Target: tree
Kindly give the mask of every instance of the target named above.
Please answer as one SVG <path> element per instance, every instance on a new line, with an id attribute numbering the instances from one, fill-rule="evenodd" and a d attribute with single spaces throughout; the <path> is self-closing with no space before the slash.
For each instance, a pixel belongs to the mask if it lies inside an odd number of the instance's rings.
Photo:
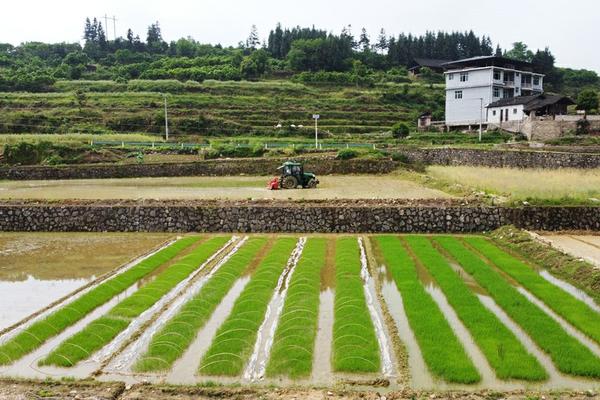
<path id="1" fill-rule="evenodd" d="M 581 92 L 577 98 L 577 109 L 584 110 L 588 113 L 599 109 L 599 99 L 598 94 L 595 90 L 591 89 L 586 89 Z"/>
<path id="2" fill-rule="evenodd" d="M 362 28 L 358 44 L 360 48 L 363 52 L 369 51 L 370 49 L 370 41 L 369 37 L 365 28 Z"/>
<path id="3" fill-rule="evenodd" d="M 246 41 L 246 47 L 250 49 L 255 50 L 260 45 L 260 41 L 256 25 L 252 25 L 250 34 L 249 35 Z"/>
<path id="4" fill-rule="evenodd" d="M 406 123 L 400 122 L 393 125 L 392 129 L 392 133 L 393 137 L 397 139 L 401 139 L 407 137 L 410 133 L 410 129 Z"/>
<path id="5" fill-rule="evenodd" d="M 161 29 L 157 20 L 156 22 L 148 27 L 147 34 L 147 40 L 146 40 L 148 48 L 152 53 L 164 53 L 169 45 L 163 41 Z"/>
<path id="6" fill-rule="evenodd" d="M 495 56 L 498 57 L 502 57 L 503 55 L 502 49 L 501 49 L 500 45 L 497 45 L 495 52 Z"/>
<path id="7" fill-rule="evenodd" d="M 262 75 L 266 72 L 268 68 L 269 56 L 268 52 L 264 49 L 258 49 L 242 60 L 240 67 L 240 72 L 244 78 L 256 78 Z"/>
<path id="8" fill-rule="evenodd" d="M 386 53 L 385 52 L 388 48 L 388 39 L 385 30 L 382 28 L 380 31 L 375 48 L 382 53 Z"/>
<path id="9" fill-rule="evenodd" d="M 194 57 L 196 50 L 196 42 L 190 37 L 186 38 L 188 39 L 183 38 L 179 39 L 175 44 L 175 52 L 178 57 Z"/>
<path id="10" fill-rule="evenodd" d="M 130 46 L 131 47 L 132 47 L 134 39 L 134 35 L 132 30 L 129 28 L 127 31 L 126 37 L 128 42 Z"/>
<path id="11" fill-rule="evenodd" d="M 528 46 L 522 42 L 515 42 L 512 49 L 505 53 L 506 57 L 521 61 L 530 62 L 533 58 L 534 55 L 532 51 L 528 49 Z"/>

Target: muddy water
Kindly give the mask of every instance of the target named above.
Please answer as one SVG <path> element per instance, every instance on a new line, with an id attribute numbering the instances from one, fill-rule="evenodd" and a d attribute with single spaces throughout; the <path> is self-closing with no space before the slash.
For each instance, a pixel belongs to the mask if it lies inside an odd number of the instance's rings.
<path id="1" fill-rule="evenodd" d="M 2 298 L 0 305 L 0 331 L 7 328 L 88 284 L 131 259 L 136 255 L 155 247 L 168 238 L 170 235 L 155 234 L 135 236 L 131 234 L 43 233 L 0 233 L 0 291 Z"/>
<path id="2" fill-rule="evenodd" d="M 570 294 L 574 297 L 588 305 L 592 309 L 600 314 L 600 307 L 588 294 L 572 285 L 562 280 L 555 277 L 546 270 L 541 270 L 540 275 L 546 280 L 562 289 Z"/>
<path id="3" fill-rule="evenodd" d="M 265 318 L 258 331 L 257 338 L 254 349 L 243 375 L 244 379 L 252 381 L 262 380 L 264 376 L 279 319 L 285 303 L 285 299 L 290 282 L 298 262 L 302 254 L 306 241 L 306 237 L 301 237 L 298 242 L 288 261 L 286 266 L 280 277 L 273 296 L 267 308 Z"/>
<path id="4" fill-rule="evenodd" d="M 544 303 L 528 291 L 521 287 L 517 287 L 517 290 L 526 297 L 530 301 L 561 325 L 561 326 L 567 333 L 575 338 L 579 341 L 597 356 L 600 357 L 600 346 L 574 327 L 564 319 L 553 311 Z"/>

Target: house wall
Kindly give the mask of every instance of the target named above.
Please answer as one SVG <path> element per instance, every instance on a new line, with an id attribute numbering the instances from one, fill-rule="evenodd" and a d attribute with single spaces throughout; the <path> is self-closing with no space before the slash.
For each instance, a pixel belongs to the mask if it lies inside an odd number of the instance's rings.
<path id="1" fill-rule="evenodd" d="M 465 71 L 468 73 L 468 81 L 464 82 L 460 82 L 460 72 L 453 72 L 453 79 L 450 79 L 452 72 L 446 73 L 446 124 L 450 126 L 455 125 L 470 125 L 479 124 L 481 117 L 481 100 L 483 97 L 483 119 L 486 120 L 485 107 L 492 102 L 492 91 L 491 86 L 492 72 L 491 68 Z M 462 91 L 462 99 L 456 99 L 454 94 L 458 91 Z"/>
<path id="2" fill-rule="evenodd" d="M 513 106 L 496 107 L 488 108 L 487 115 L 487 119 L 488 123 L 495 123 L 499 124 L 501 121 L 501 112 L 504 112 L 506 116 L 506 112 L 508 109 L 508 119 L 504 118 L 503 122 L 518 121 L 522 121 L 525 117 L 523 105 L 511 105 Z"/>

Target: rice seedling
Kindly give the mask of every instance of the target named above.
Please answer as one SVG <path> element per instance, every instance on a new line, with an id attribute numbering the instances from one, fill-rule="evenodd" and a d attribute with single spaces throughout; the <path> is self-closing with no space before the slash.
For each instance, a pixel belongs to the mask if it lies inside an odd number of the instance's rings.
<path id="1" fill-rule="evenodd" d="M 54 365 L 64 367 L 72 367 L 82 360 L 86 359 L 111 341 L 131 323 L 133 319 L 137 317 L 150 307 L 193 272 L 230 239 L 227 237 L 219 236 L 210 239 L 200 245 L 190 253 L 159 274 L 153 281 L 147 284 L 112 308 L 106 315 L 93 321 L 82 330 L 64 341 L 45 358 L 40 361 L 39 365 Z"/>
<path id="2" fill-rule="evenodd" d="M 484 238 L 471 237 L 464 240 L 491 261 L 495 265 L 509 275 L 553 310 L 574 326 L 600 344 L 600 315 L 584 303 L 542 277 L 530 266 L 499 248 Z"/>
<path id="3" fill-rule="evenodd" d="M 367 307 L 361 274 L 360 251 L 356 237 L 347 237 L 336 240 L 335 266 L 336 270 L 336 286 L 334 306 L 333 345 L 333 367 L 336 372 L 379 372 L 381 364 L 379 346 L 369 311 Z"/>
<path id="4" fill-rule="evenodd" d="M 490 311 L 484 306 L 439 252 L 434 248 L 429 240 L 422 236 L 409 236 L 406 240 L 415 255 L 433 276 L 460 319 L 469 330 L 475 341 L 486 357 L 499 379 L 506 379 L 543 380 L 548 376 L 534 356 L 530 354 L 512 332 Z"/>
<path id="5" fill-rule="evenodd" d="M 201 238 L 193 235 L 179 240 L 142 261 L 136 265 L 97 286 L 77 299 L 36 322 L 0 346 L 0 365 L 6 365 L 15 361 L 38 348 L 49 339 L 57 335 L 83 318 L 98 307 L 107 302 L 115 296 L 120 294 L 139 280 L 148 275 L 159 267 L 177 256 L 180 252 L 198 242 Z"/>
<path id="6" fill-rule="evenodd" d="M 284 307 L 275 335 L 271 355 L 267 369 L 267 374 L 271 376 L 280 375 L 286 375 L 294 378 L 305 377 L 309 375 L 312 369 L 314 347 L 316 336 L 320 295 L 320 279 L 321 269 L 325 266 L 326 240 L 318 238 L 308 240 L 290 283 Z"/>
<path id="7" fill-rule="evenodd" d="M 241 373 L 250 355 L 258 333 L 259 328 L 263 320 L 269 303 L 279 279 L 296 244 L 296 239 L 291 237 L 278 238 L 269 252 L 261 262 L 253 276 L 236 301 L 230 315 L 217 332 L 209 348 L 202 359 L 199 369 L 200 375 L 214 375 L 235 376 Z"/>
<path id="8" fill-rule="evenodd" d="M 439 308 L 432 298 L 425 290 L 419 279 L 415 263 L 398 237 L 390 236 L 380 236 L 376 238 L 385 262 L 401 294 L 406 315 L 429 370 L 432 374 L 449 382 L 462 383 L 475 383 L 480 381 L 480 375 Z"/>
<path id="9" fill-rule="evenodd" d="M 179 312 L 164 325 L 154 336 L 146 352 L 138 361 L 133 369 L 138 372 L 159 371 L 168 370 L 178 358 L 182 355 L 195 339 L 197 333 L 206 323 L 214 311 L 242 273 L 259 253 L 268 240 L 262 236 L 250 239 L 209 279 L 198 293 L 181 308 Z"/>
<path id="10" fill-rule="evenodd" d="M 476 254 L 471 250 L 466 248 L 458 239 L 450 237 L 439 237 L 436 241 L 483 287 L 515 322 L 520 325 L 537 344 L 543 350 L 549 355 L 559 370 L 564 373 L 581 376 L 600 377 L 600 359 L 576 339 L 565 332 L 560 324 L 532 303 L 515 288 L 507 282 L 505 278 L 488 265 Z"/>

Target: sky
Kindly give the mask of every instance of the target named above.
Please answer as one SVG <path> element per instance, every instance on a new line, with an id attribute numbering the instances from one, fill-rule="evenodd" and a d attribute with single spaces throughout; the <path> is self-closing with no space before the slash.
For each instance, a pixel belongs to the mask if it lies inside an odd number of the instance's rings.
<path id="1" fill-rule="evenodd" d="M 374 40 L 382 27 L 389 34 L 409 33 L 422 34 L 429 30 L 461 31 L 473 29 L 477 35 L 489 35 L 495 44 L 508 49 L 514 41 L 524 41 L 532 50 L 549 46 L 559 66 L 590 69 L 600 72 L 600 52 L 596 41 L 600 38 L 600 2 L 596 0 L 505 0 L 501 1 L 491 0 L 306 0 L 299 1 L 271 0 L 170 0 L 166 1 L 146 0 L 105 0 L 96 2 L 65 0 L 20 0 L 3 2 L 0 14 L 0 41 L 15 44 L 27 41 L 60 42 L 73 42 L 81 40 L 85 17 L 116 16 L 116 36 L 124 36 L 129 27 L 144 40 L 147 26 L 159 20 L 164 39 L 168 41 L 189 36 L 203 43 L 220 43 L 224 45 L 234 45 L 247 37 L 253 23 L 257 26 L 262 40 L 279 21 L 283 26 L 313 26 L 337 33 L 346 25 L 351 24 L 355 36 L 364 26 Z M 113 36 L 113 25 L 109 19 L 107 32 L 110 40 Z"/>

